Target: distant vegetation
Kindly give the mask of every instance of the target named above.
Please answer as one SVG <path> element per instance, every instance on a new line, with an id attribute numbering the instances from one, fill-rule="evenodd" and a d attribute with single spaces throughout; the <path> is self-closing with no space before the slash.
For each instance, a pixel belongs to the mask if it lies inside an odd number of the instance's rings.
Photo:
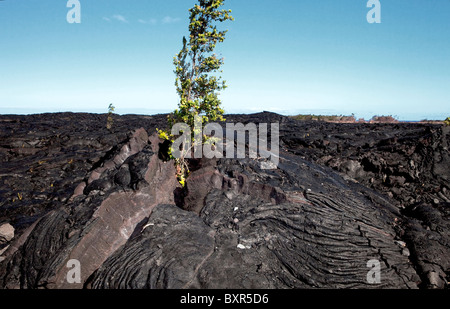
<path id="1" fill-rule="evenodd" d="M 447 126 L 450 126 L 450 117 L 447 117 L 445 121 L 444 120 L 444 124 Z"/>
<path id="2" fill-rule="evenodd" d="M 306 115 L 301 115 L 291 116 L 292 119 L 303 121 L 321 121 L 326 122 L 349 123 L 398 123 L 399 121 L 397 117 L 389 115 L 390 116 L 374 116 L 368 121 L 361 119 L 357 119 L 354 114 L 349 116 L 341 115 L 316 115 L 308 114 Z"/>
<path id="3" fill-rule="evenodd" d="M 296 120 L 309 121 L 315 121 L 334 122 L 356 122 L 356 119 L 354 115 L 349 116 L 345 116 L 341 115 L 340 116 L 334 115 L 314 115 L 310 114 L 306 115 L 298 115 L 290 117 Z"/>
<path id="4" fill-rule="evenodd" d="M 397 123 L 399 122 L 397 118 L 398 117 L 394 117 L 390 115 L 388 116 L 373 116 L 371 120 L 368 122 L 373 123 Z"/>

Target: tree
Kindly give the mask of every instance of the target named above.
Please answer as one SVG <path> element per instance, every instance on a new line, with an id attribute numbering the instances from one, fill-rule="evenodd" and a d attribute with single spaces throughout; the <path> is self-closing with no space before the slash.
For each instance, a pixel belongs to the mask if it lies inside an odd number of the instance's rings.
<path id="1" fill-rule="evenodd" d="M 190 9 L 189 38 L 183 37 L 183 46 L 181 50 L 174 58 L 176 79 L 175 84 L 180 100 L 178 107 L 169 117 L 168 121 L 170 129 L 166 131 L 158 130 L 161 137 L 173 143 L 174 137 L 169 131 L 177 123 L 185 123 L 191 128 L 195 127 L 195 122 L 201 117 L 202 128 L 207 122 L 223 121 L 224 111 L 221 107 L 221 102 L 218 96 L 220 91 L 226 89 L 226 81 L 216 75 L 217 72 L 222 72 L 220 69 L 224 62 L 222 58 L 218 58 L 214 51 L 217 44 L 224 42 L 227 30 L 218 31 L 216 23 L 234 19 L 231 15 L 231 10 L 220 9 L 224 4 L 225 0 L 199 0 L 195 6 Z M 183 184 L 189 171 L 184 155 L 180 158 L 176 158 L 179 180 Z M 187 154 L 195 145 L 194 135 L 200 132 L 192 132 L 190 147 L 183 149 L 182 153 Z M 206 141 L 207 137 L 203 137 L 202 143 Z"/>
<path id="2" fill-rule="evenodd" d="M 113 103 L 109 104 L 108 111 L 107 123 L 106 126 L 108 130 L 111 130 L 114 122 L 113 115 L 115 108 L 113 104 L 111 104 Z"/>

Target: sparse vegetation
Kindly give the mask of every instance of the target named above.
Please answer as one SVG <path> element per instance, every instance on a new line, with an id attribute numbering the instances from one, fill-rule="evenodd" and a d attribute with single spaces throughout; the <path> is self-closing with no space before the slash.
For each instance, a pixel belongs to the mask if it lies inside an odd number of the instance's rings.
<path id="1" fill-rule="evenodd" d="M 444 120 L 444 125 L 449 126 L 450 126 L 450 117 L 447 117 L 445 121 Z"/>
<path id="2" fill-rule="evenodd" d="M 369 121 L 372 123 L 397 123 L 399 122 L 396 116 L 388 115 L 390 116 L 373 116 L 371 120 Z"/>
<path id="3" fill-rule="evenodd" d="M 340 116 L 334 115 L 318 115 L 308 114 L 304 115 L 303 114 L 299 115 L 293 116 L 290 117 L 296 120 L 307 121 L 314 121 L 335 122 L 355 122 L 356 120 L 355 116 L 352 114 L 351 116 L 347 116 L 339 115 Z"/>
<path id="4" fill-rule="evenodd" d="M 355 122 L 362 123 L 398 123 L 399 121 L 397 116 L 377 116 L 379 115 L 374 116 L 368 121 L 361 119 L 356 119 L 355 114 L 349 116 L 339 115 L 326 115 L 300 114 L 302 115 L 291 116 L 292 119 L 303 121 L 321 121 L 325 122 L 346 123 L 357 123 Z"/>
<path id="5" fill-rule="evenodd" d="M 224 4 L 225 0 L 199 0 L 195 6 L 190 9 L 189 38 L 183 37 L 183 47 L 174 60 L 176 79 L 175 85 L 180 98 L 178 108 L 168 118 L 169 130 L 158 130 L 161 138 L 173 143 L 175 138 L 171 133 L 172 127 L 178 123 L 184 123 L 193 129 L 196 119 L 200 119 L 202 125 L 214 121 L 223 121 L 224 111 L 221 107 L 221 102 L 218 96 L 220 91 L 226 89 L 226 82 L 214 74 L 221 72 L 220 68 L 224 62 L 222 58 L 218 58 L 214 51 L 217 44 L 224 41 L 227 30 L 221 32 L 217 28 L 216 23 L 232 20 L 231 11 L 220 9 Z M 202 132 L 192 132 L 191 146 L 181 150 L 181 158 L 174 158 L 169 149 L 169 157 L 176 160 L 178 179 L 183 186 L 189 170 L 185 157 L 190 152 L 197 141 L 193 137 Z M 207 137 L 202 137 L 202 143 L 207 141 Z"/>
<path id="6" fill-rule="evenodd" d="M 106 128 L 109 130 L 111 130 L 114 122 L 113 117 L 112 117 L 115 110 L 115 108 L 113 104 L 111 103 L 108 108 L 108 114 Z"/>

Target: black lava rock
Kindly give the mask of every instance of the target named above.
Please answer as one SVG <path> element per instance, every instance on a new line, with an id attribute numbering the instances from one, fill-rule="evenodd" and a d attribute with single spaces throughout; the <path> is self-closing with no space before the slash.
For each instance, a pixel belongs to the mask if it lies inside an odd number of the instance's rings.
<path id="1" fill-rule="evenodd" d="M 263 159 L 194 160 L 185 189 L 176 181 L 174 164 L 161 159 L 160 142 L 154 131 L 165 126 L 166 115 L 150 116 L 125 115 L 116 117 L 112 131 L 106 129 L 106 115 L 62 113 L 24 116 L 0 115 L 0 222 L 9 222 L 15 229 L 14 237 L 0 255 L 0 288 L 314 288 L 447 288 L 450 274 L 449 221 L 450 189 L 449 129 L 437 124 L 402 123 L 386 124 L 331 123 L 314 121 L 298 121 L 279 115 L 267 112 L 251 115 L 227 115 L 227 122 L 280 123 L 280 159 L 276 170 L 262 169 Z M 67 262 L 73 259 L 82 262 L 81 284 L 67 282 Z M 369 277 L 375 261 L 379 266 L 382 281 L 372 282 Z"/>

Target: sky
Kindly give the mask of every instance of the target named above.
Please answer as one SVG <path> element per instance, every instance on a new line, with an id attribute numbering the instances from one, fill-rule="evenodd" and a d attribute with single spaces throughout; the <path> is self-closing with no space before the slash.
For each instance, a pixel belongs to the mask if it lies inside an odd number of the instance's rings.
<path id="1" fill-rule="evenodd" d="M 366 16 L 372 8 L 367 7 L 367 0 L 226 0 L 224 8 L 231 9 L 235 21 L 218 24 L 219 29 L 228 29 L 225 42 L 217 46 L 216 53 L 225 58 L 222 75 L 229 87 L 219 95 L 226 113 L 246 113 L 270 111 L 287 115 L 310 114 L 354 115 L 367 119 L 375 115 L 391 115 L 401 120 L 444 119 L 450 115 L 450 0 L 380 0 L 381 23 L 369 23 Z M 0 0 L 0 114 L 24 114 L 61 111 L 106 113 L 111 102 L 119 113 L 151 114 L 172 112 L 179 102 L 176 91 L 173 58 L 181 49 L 183 36 L 188 35 L 189 9 L 196 4 L 197 0 L 80 0 L 81 23 L 68 23 L 67 18 L 68 9 L 66 0 Z"/>

